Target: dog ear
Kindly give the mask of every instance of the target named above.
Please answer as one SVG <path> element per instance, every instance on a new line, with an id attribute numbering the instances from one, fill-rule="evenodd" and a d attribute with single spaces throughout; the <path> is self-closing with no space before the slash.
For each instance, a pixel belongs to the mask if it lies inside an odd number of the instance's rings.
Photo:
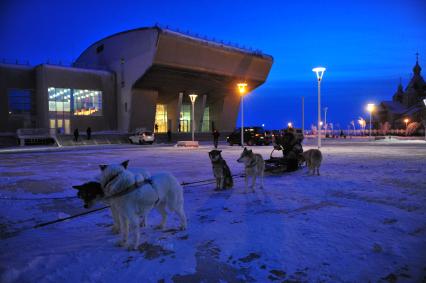
<path id="1" fill-rule="evenodd" d="M 129 161 L 130 160 L 127 160 L 121 163 L 121 165 L 126 169 L 127 169 Z"/>
<path id="2" fill-rule="evenodd" d="M 102 171 L 106 169 L 107 165 L 99 165 L 99 166 L 101 170 Z"/>
<path id="3" fill-rule="evenodd" d="M 219 153 L 223 152 L 221 151 L 223 150 L 218 150 Z"/>
<path id="4" fill-rule="evenodd" d="M 71 186 L 75 189 L 79 190 L 83 189 L 83 186 L 77 185 L 73 186 L 75 185 Z"/>

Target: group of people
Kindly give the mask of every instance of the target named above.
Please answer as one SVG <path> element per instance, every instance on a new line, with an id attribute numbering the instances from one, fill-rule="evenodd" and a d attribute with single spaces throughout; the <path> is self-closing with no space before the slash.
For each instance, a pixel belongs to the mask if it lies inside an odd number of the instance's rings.
<path id="1" fill-rule="evenodd" d="M 74 131 L 74 140 L 76 143 L 79 139 L 79 131 L 77 127 Z M 88 140 L 92 139 L 91 138 L 91 131 L 92 133 L 91 127 L 88 127 L 86 130 L 87 141 Z"/>

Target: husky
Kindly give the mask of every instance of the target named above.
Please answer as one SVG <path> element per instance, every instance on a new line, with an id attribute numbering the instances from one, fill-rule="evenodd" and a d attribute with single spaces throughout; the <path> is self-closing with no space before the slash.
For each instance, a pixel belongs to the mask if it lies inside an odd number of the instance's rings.
<path id="1" fill-rule="evenodd" d="M 305 151 L 301 154 L 302 156 L 302 162 L 305 161 L 308 168 L 309 169 L 308 174 L 312 171 L 312 175 L 316 174 L 315 173 L 315 169 L 317 170 L 317 174 L 318 176 L 320 175 L 319 170 L 322 160 L 322 154 L 320 150 L 316 149 L 310 149 L 306 151 Z"/>
<path id="2" fill-rule="evenodd" d="M 244 149 L 237 161 L 237 162 L 242 163 L 244 163 L 245 167 L 245 191 L 243 192 L 247 192 L 248 186 L 248 177 L 251 176 L 252 178 L 251 188 L 254 193 L 255 182 L 256 184 L 256 177 L 260 175 L 261 181 L 260 189 L 261 187 L 262 189 L 264 184 L 263 181 L 265 167 L 265 163 L 261 155 L 253 153 L 252 150 L 247 150 L 247 148 L 244 148 Z"/>
<path id="3" fill-rule="evenodd" d="M 216 179 L 216 190 L 220 190 L 229 189 L 233 187 L 233 180 L 231 172 L 226 162 L 222 157 L 221 154 L 222 150 L 213 150 L 209 152 L 209 157 L 211 161 L 214 176 Z"/>
<path id="4" fill-rule="evenodd" d="M 183 231 L 187 226 L 187 221 L 183 206 L 184 205 L 183 192 L 182 188 L 174 176 L 169 173 L 161 173 L 153 175 L 150 179 L 146 179 L 140 174 L 135 174 L 127 170 L 128 160 L 120 164 L 106 165 L 100 165 L 101 173 L 100 184 L 104 195 L 103 200 L 107 200 L 110 203 L 112 211 L 115 211 L 120 228 L 121 240 L 116 244 L 133 249 L 137 249 L 140 241 L 139 218 L 145 219 L 150 210 L 155 207 L 161 214 L 162 220 L 158 228 L 163 229 L 167 220 L 167 209 L 177 214 L 180 220 L 180 227 Z M 134 233 L 134 244 L 129 243 L 129 233 Z"/>

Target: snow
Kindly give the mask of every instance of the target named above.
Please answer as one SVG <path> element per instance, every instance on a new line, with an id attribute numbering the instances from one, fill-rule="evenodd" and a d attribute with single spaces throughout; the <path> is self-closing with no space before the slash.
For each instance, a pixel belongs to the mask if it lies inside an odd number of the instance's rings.
<path id="1" fill-rule="evenodd" d="M 265 189 L 243 195 L 243 180 L 236 177 L 234 190 L 215 193 L 213 184 L 184 187 L 185 208 L 188 218 L 188 230 L 177 232 L 178 220 L 175 216 L 169 218 L 168 225 L 164 231 L 155 230 L 153 226 L 161 221 L 158 213 L 154 211 L 149 216 L 149 227 L 142 228 L 141 251 L 130 251 L 115 246 L 118 236 L 111 234 L 111 214 L 106 210 L 32 230 L 33 225 L 86 211 L 78 198 L 63 198 L 77 195 L 71 186 L 91 180 L 99 173 L 98 164 L 117 163 L 129 159 L 131 168 L 144 168 L 152 172 L 170 171 L 181 181 L 188 182 L 212 178 L 212 171 L 208 156 L 211 146 L 202 142 L 199 149 L 179 148 L 168 146 L 133 146 L 99 147 L 41 152 L 2 153 L 0 161 L 0 234 L 2 238 L 0 253 L 0 282 L 156 282 L 160 279 L 169 282 L 257 282 L 290 280 L 312 282 L 355 282 L 378 281 L 419 282 L 426 279 L 426 143 L 400 140 L 396 142 L 342 141 L 325 141 L 322 151 L 324 158 L 320 176 L 306 176 L 307 168 L 282 175 L 269 175 L 265 177 Z M 244 167 L 236 161 L 242 148 L 221 145 L 222 154 L 234 174 L 242 173 Z M 253 147 L 254 151 L 268 158 L 273 147 Z M 307 142 L 303 149 L 313 148 L 313 140 Z M 12 200 L 6 198 L 22 198 L 30 200 Z"/>

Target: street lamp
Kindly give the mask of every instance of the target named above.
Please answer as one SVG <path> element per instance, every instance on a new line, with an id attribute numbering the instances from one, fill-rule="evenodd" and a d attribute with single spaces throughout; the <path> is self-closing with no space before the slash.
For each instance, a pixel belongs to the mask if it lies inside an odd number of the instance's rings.
<path id="1" fill-rule="evenodd" d="M 244 100 L 244 95 L 246 92 L 247 83 L 238 83 L 237 85 L 240 93 L 241 95 L 241 146 L 244 147 L 244 111 L 243 104 Z"/>
<path id="2" fill-rule="evenodd" d="M 312 71 L 316 73 L 316 75 L 318 83 L 318 120 L 317 124 L 318 128 L 318 148 L 322 147 L 321 146 L 321 129 L 320 125 L 321 115 L 320 93 L 320 84 L 323 76 L 326 69 L 323 67 L 317 67 L 312 69 Z"/>
<path id="3" fill-rule="evenodd" d="M 197 97 L 197 95 L 195 94 L 191 94 L 189 95 L 192 105 L 192 116 L 191 114 L 192 118 L 192 141 L 194 141 L 194 133 L 195 125 L 194 108 L 195 101 Z"/>
<path id="4" fill-rule="evenodd" d="M 370 128 L 369 135 L 371 138 L 372 126 L 372 113 L 375 109 L 375 104 L 370 103 L 368 104 L 367 105 L 367 110 L 370 114 Z"/>
<path id="5" fill-rule="evenodd" d="M 288 128 L 292 128 L 293 126 L 292 127 L 292 122 L 288 122 Z"/>

